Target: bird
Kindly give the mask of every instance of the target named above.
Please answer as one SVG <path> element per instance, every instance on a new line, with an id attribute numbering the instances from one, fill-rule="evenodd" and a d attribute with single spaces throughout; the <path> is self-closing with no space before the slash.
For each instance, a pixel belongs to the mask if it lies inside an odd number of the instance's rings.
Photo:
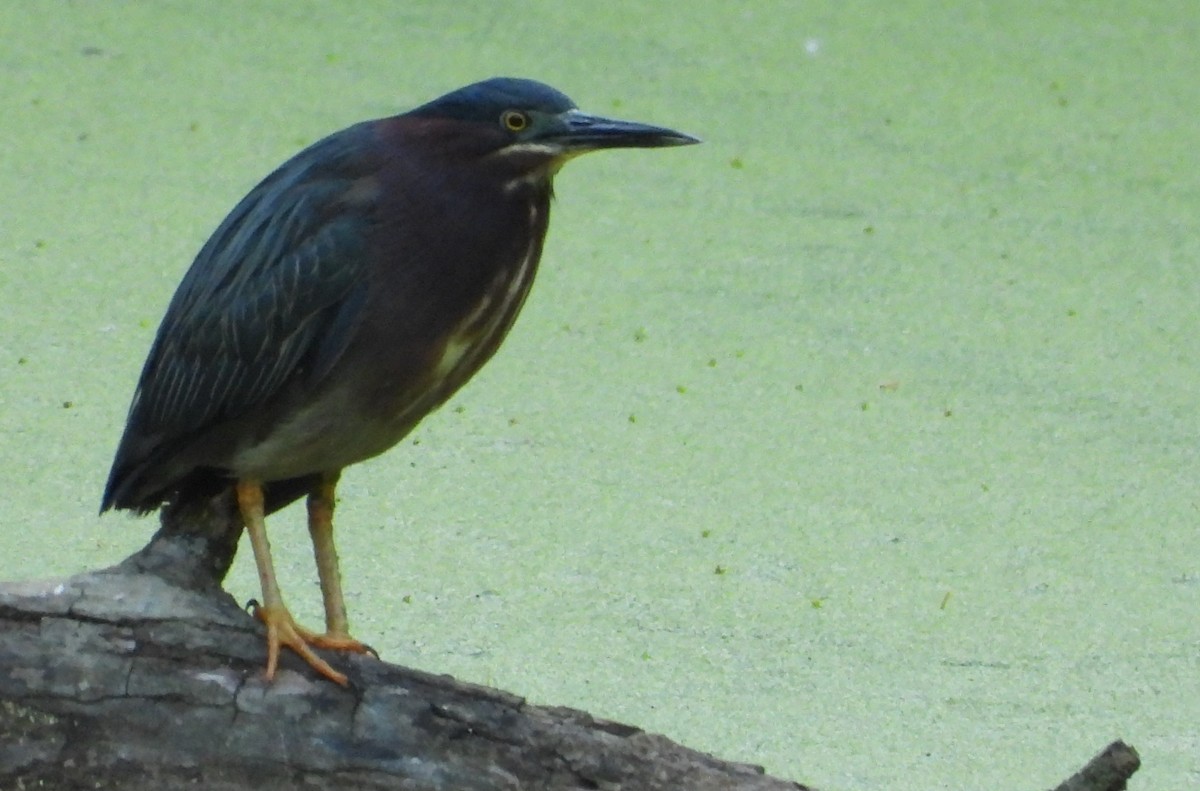
<path id="1" fill-rule="evenodd" d="M 282 647 L 295 652 L 321 676 L 345 687 L 349 679 L 313 649 L 358 653 L 374 652 L 350 634 L 333 531 L 336 490 L 343 469 L 386 452 L 468 381 L 497 351 L 526 299 L 541 260 L 556 172 L 571 158 L 603 149 L 672 147 L 699 143 L 697 138 L 668 128 L 585 113 L 561 91 L 531 79 L 498 77 L 467 85 L 401 114 L 354 124 L 305 148 L 270 173 L 233 208 L 201 248 L 170 301 L 142 369 L 104 491 L 100 511 L 127 510 L 140 514 L 232 491 L 254 555 L 263 597 L 253 608 L 267 635 L 266 680 L 275 678 Z M 307 517 L 325 613 L 324 633 L 299 626 L 283 600 L 267 535 L 265 516 L 302 497 L 307 499 Z"/>

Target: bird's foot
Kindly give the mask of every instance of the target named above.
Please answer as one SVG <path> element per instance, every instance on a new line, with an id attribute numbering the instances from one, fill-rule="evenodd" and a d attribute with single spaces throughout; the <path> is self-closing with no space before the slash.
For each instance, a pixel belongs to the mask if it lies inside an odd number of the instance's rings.
<path id="1" fill-rule="evenodd" d="M 287 646 L 302 658 L 322 676 L 342 686 L 349 686 L 346 675 L 337 671 L 313 651 L 310 646 L 354 651 L 356 645 L 360 653 L 369 650 L 365 645 L 347 636 L 342 637 L 317 634 L 298 625 L 286 607 L 280 604 L 276 606 L 257 605 L 254 609 L 254 615 L 267 627 L 268 657 L 265 676 L 268 681 L 272 680 L 277 668 L 280 645 Z"/>

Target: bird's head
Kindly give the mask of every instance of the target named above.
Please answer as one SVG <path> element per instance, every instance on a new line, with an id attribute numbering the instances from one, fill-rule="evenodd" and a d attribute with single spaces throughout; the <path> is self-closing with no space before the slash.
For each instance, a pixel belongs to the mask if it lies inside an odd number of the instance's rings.
<path id="1" fill-rule="evenodd" d="M 613 148 L 654 148 L 694 144 L 700 142 L 697 138 L 666 128 L 583 113 L 571 99 L 552 87 L 533 80 L 512 78 L 494 78 L 464 87 L 410 111 L 405 117 L 453 124 L 461 137 L 470 138 L 474 150 L 490 158 L 502 160 L 515 170 L 552 176 L 566 160 L 591 151 Z"/>

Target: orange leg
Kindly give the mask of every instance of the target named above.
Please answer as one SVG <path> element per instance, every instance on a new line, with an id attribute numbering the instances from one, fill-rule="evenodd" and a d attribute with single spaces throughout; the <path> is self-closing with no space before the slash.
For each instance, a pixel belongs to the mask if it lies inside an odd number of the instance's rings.
<path id="1" fill-rule="evenodd" d="M 375 653 L 372 649 L 349 635 L 348 621 L 342 588 L 338 557 L 333 538 L 333 526 L 332 521 L 335 504 L 335 491 L 341 472 L 325 473 L 319 484 L 309 496 L 307 501 L 309 529 L 319 576 L 326 618 L 326 632 L 308 642 L 319 647 L 359 653 Z"/>
<path id="2" fill-rule="evenodd" d="M 262 485 L 256 480 L 239 480 L 235 486 L 239 508 L 251 541 L 263 595 L 263 604 L 256 609 L 256 615 L 267 627 L 268 655 L 266 678 L 272 680 L 277 669 L 280 644 L 287 645 L 323 676 L 343 686 L 348 684 L 346 676 L 335 670 L 308 646 L 319 642 L 315 634 L 297 625 L 283 602 L 274 571 L 269 542 L 266 535 Z"/>

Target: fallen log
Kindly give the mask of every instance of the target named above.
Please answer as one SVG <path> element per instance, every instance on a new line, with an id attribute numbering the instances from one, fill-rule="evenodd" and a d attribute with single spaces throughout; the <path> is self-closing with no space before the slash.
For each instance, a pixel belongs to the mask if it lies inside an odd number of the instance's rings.
<path id="1" fill-rule="evenodd" d="M 246 789 L 386 789 L 488 791 L 503 789 L 547 789 L 804 791 L 805 785 L 766 776 L 760 767 L 722 761 L 639 729 L 566 708 L 533 706 L 512 694 L 358 656 L 338 656 L 337 665 L 352 680 L 348 690 L 316 678 L 309 667 L 285 651 L 274 683 L 263 681 L 264 643 L 260 625 L 219 587 L 236 550 L 241 527 L 230 498 L 223 496 L 201 506 L 164 512 L 161 529 L 145 548 L 113 568 L 50 582 L 0 584 L 0 788 L 115 789 L 242 791 Z M 1117 791 L 1137 767 L 1136 753 L 1117 742 L 1062 787 L 1063 791 Z"/>

